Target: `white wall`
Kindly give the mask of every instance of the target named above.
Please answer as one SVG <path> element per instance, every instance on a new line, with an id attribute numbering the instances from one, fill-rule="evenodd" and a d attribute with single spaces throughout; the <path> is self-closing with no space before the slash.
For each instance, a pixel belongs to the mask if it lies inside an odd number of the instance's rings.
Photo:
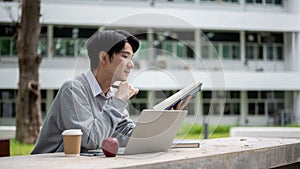
<path id="1" fill-rule="evenodd" d="M 196 28 L 205 29 L 230 30 L 283 31 L 295 31 L 299 30 L 299 23 L 295 22 L 299 17 L 293 13 L 284 11 L 280 12 L 267 12 L 269 9 L 263 9 L 264 12 L 252 11 L 245 11 L 242 7 L 238 10 L 222 10 L 218 9 L 212 10 L 208 8 L 202 8 L 194 4 L 189 6 L 182 6 L 182 8 L 174 7 L 173 8 L 160 6 L 150 7 L 152 6 L 140 6 L 116 5 L 103 4 L 99 2 L 95 3 L 77 3 L 49 2 L 47 3 L 42 3 L 41 13 L 42 15 L 41 22 L 47 24 L 76 25 L 116 26 L 143 27 L 155 27 L 172 29 L 173 28 L 192 29 Z M 7 3 L 0 3 L 0 22 L 13 20 L 10 17 Z M 17 20 L 17 3 L 10 3 L 14 6 L 11 6 L 13 19 Z"/>

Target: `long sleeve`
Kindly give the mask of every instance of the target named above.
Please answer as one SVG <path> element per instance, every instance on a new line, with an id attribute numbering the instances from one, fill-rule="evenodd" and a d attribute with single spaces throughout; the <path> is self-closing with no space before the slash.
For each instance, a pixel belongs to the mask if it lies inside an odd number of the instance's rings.
<path id="1" fill-rule="evenodd" d="M 132 121 L 128 121 L 122 113 L 125 109 L 127 105 L 127 103 L 118 98 L 113 96 L 108 99 L 98 96 L 94 98 L 90 97 L 89 93 L 84 93 L 85 89 L 80 88 L 73 84 L 72 87 L 68 86 L 64 88 L 61 98 L 61 108 L 62 106 L 61 115 L 61 123 L 58 123 L 60 128 L 81 128 L 84 133 L 82 139 L 82 145 L 81 145 L 83 149 L 94 149 L 99 148 L 103 139 L 110 136 L 114 133 L 116 128 L 126 128 L 126 126 L 117 125 L 121 122 L 131 126 L 129 123 L 133 123 Z M 120 141 L 123 142 L 121 138 Z"/>
<path id="2" fill-rule="evenodd" d="M 80 129 L 83 131 L 81 147 L 83 151 L 100 148 L 103 139 L 109 136 L 115 136 L 119 140 L 121 145 L 126 145 L 129 137 L 135 125 L 133 121 L 129 119 L 128 114 L 122 114 L 126 109 L 127 103 L 120 99 L 114 96 L 107 98 L 101 95 L 93 96 L 91 89 L 85 77 L 83 75 L 72 80 L 66 81 L 61 88 L 52 104 L 43 124 L 43 126 L 38 138 L 32 154 L 58 152 L 63 151 L 63 140 L 61 134 L 65 129 Z"/>

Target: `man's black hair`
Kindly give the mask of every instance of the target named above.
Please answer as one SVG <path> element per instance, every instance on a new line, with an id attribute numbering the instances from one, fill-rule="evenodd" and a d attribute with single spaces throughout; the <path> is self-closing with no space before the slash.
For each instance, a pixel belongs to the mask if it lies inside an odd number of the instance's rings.
<path id="1" fill-rule="evenodd" d="M 106 52 L 109 56 L 111 60 L 114 53 L 118 54 L 124 47 L 126 42 L 128 42 L 131 46 L 133 50 L 133 53 L 135 53 L 139 47 L 139 40 L 133 35 L 123 30 L 98 30 L 88 39 L 86 43 L 86 47 L 88 51 L 88 55 L 90 59 L 90 64 L 91 70 L 95 69 L 98 67 L 99 61 L 99 53 L 102 51 Z"/>

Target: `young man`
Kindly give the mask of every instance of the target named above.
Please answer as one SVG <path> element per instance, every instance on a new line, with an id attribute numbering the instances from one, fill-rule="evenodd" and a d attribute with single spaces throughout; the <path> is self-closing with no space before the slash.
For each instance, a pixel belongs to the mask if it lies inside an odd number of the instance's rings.
<path id="1" fill-rule="evenodd" d="M 126 110 L 127 105 L 126 101 L 138 93 L 138 90 L 126 82 L 131 69 L 135 66 L 132 61 L 132 57 L 139 47 L 139 42 L 137 38 L 125 31 L 117 30 L 106 30 L 104 31 L 98 31 L 89 38 L 86 44 L 90 61 L 90 66 L 91 70 L 72 79 L 67 81 L 63 84 L 54 100 L 46 117 L 34 148 L 31 154 L 63 152 L 63 143 L 62 132 L 67 129 L 81 129 L 83 132 L 81 144 L 81 151 L 84 152 L 91 149 L 96 149 L 100 148 L 103 139 L 110 136 L 117 138 L 121 146 L 125 146 L 135 126 L 134 122 L 130 119 Z M 115 81 L 121 81 L 117 90 L 113 90 L 111 86 Z M 181 109 L 183 104 L 179 104 L 175 109 Z"/>

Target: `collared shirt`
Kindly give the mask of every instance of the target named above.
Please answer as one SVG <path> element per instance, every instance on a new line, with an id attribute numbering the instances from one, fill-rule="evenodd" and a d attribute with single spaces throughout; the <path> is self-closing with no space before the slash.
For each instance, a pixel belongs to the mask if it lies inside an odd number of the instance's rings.
<path id="1" fill-rule="evenodd" d="M 101 95 L 105 97 L 105 98 L 109 98 L 113 96 L 116 93 L 114 92 L 110 89 L 106 95 L 103 92 L 99 84 L 91 70 L 89 70 L 85 75 L 91 88 L 94 98 L 95 97 L 100 94 Z"/>
<path id="2" fill-rule="evenodd" d="M 134 122 L 127 116 L 129 115 L 123 113 L 126 109 L 127 103 L 117 97 L 112 96 L 108 99 L 102 96 L 103 94 L 92 72 L 81 74 L 64 82 L 53 101 L 45 119 L 34 149 L 31 154 L 46 153 L 63 152 L 63 138 L 61 134 L 63 130 L 76 128 L 77 129 L 81 129 L 83 133 L 81 141 L 81 151 L 84 152 L 93 149 L 99 149 L 103 140 L 107 137 L 112 136 L 118 139 L 120 146 L 125 146 L 135 126 Z M 109 90 L 113 92 L 113 88 Z"/>

